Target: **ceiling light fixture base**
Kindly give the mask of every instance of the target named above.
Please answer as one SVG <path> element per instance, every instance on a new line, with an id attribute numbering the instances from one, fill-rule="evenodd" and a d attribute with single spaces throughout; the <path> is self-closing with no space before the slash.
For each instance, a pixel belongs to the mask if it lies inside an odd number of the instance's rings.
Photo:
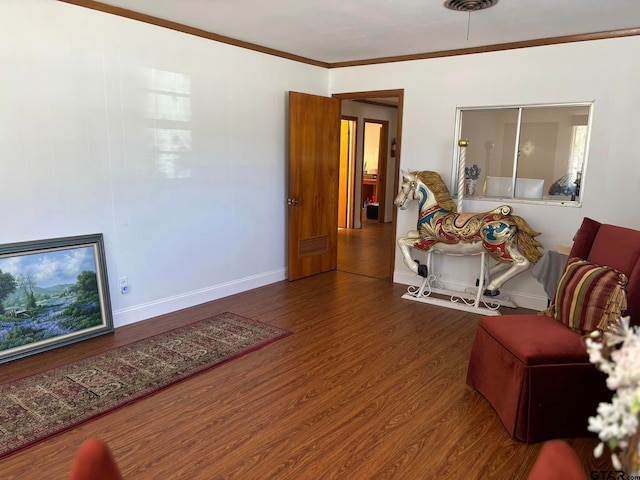
<path id="1" fill-rule="evenodd" d="M 447 0 L 443 3 L 445 7 L 452 10 L 467 12 L 471 12 L 486 9 L 491 7 L 497 4 L 499 0 Z"/>

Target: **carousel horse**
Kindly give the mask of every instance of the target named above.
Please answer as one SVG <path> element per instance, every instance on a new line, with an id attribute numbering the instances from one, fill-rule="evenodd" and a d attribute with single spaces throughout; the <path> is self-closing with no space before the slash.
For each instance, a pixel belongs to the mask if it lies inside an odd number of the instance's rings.
<path id="1" fill-rule="evenodd" d="M 426 278 L 428 275 L 427 266 L 412 258 L 410 249 L 414 248 L 425 251 L 462 255 L 473 255 L 485 252 L 498 262 L 489 271 L 489 279 L 484 295 L 497 296 L 500 288 L 506 281 L 526 270 L 540 259 L 543 254 L 538 250 L 544 246 L 534 238 L 540 234 L 533 230 L 523 218 L 512 214 L 512 208 L 506 204 L 491 211 L 482 213 L 457 213 L 457 209 L 442 178 L 435 172 L 402 172 L 403 180 L 402 186 L 393 203 L 403 211 L 411 200 L 419 200 L 419 215 L 416 230 L 409 231 L 406 237 L 398 238 L 397 243 L 402 253 L 405 264 L 416 274 Z"/>

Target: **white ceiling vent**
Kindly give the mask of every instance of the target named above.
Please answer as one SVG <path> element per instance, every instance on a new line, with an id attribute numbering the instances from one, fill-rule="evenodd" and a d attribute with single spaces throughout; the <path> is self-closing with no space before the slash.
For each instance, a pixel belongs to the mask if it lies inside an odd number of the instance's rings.
<path id="1" fill-rule="evenodd" d="M 449 9 L 453 10 L 469 12 L 477 11 L 491 7 L 497 4 L 499 0 L 448 0 L 444 2 L 444 6 Z"/>

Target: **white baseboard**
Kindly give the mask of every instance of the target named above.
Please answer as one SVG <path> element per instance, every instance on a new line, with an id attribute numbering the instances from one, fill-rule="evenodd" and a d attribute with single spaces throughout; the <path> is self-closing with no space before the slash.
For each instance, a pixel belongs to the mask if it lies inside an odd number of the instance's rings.
<path id="1" fill-rule="evenodd" d="M 501 289 L 502 294 L 509 297 L 516 304 L 520 307 L 536 310 L 543 310 L 547 308 L 547 298 L 536 295 L 531 295 L 526 293 L 510 291 L 505 289 Z M 411 285 L 420 286 L 422 278 L 412 273 L 401 272 L 394 272 L 393 282 L 405 285 Z M 452 290 L 463 291 L 467 288 L 475 288 L 475 285 L 465 284 L 458 282 L 447 281 L 447 288 Z"/>
<path id="2" fill-rule="evenodd" d="M 286 268 L 253 276 L 185 293 L 124 309 L 113 311 L 114 324 L 116 328 L 200 304 L 270 284 L 286 279 Z"/>
<path id="3" fill-rule="evenodd" d="M 277 270 L 224 283 L 185 293 L 124 309 L 113 311 L 114 327 L 119 327 L 211 301 L 287 279 L 287 273 L 286 268 Z M 519 306 L 536 310 L 544 310 L 547 305 L 546 297 L 531 295 L 520 292 L 515 292 L 504 290 L 503 294 L 508 296 Z M 419 285 L 422 279 L 412 273 L 395 271 L 394 276 L 394 282 L 405 285 Z M 466 288 L 473 287 L 473 285 L 456 282 L 447 282 L 447 287 L 453 290 L 462 291 Z"/>

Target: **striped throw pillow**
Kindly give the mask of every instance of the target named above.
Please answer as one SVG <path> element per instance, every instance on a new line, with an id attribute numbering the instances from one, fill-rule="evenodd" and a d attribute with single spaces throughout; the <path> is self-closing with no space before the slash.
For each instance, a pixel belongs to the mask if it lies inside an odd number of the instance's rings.
<path id="1" fill-rule="evenodd" d="M 546 312 L 578 333 L 585 334 L 597 329 L 604 330 L 621 316 L 627 308 L 625 290 L 627 278 L 624 274 L 610 267 L 597 265 L 575 257 L 569 259 L 559 282 L 553 303 Z"/>

